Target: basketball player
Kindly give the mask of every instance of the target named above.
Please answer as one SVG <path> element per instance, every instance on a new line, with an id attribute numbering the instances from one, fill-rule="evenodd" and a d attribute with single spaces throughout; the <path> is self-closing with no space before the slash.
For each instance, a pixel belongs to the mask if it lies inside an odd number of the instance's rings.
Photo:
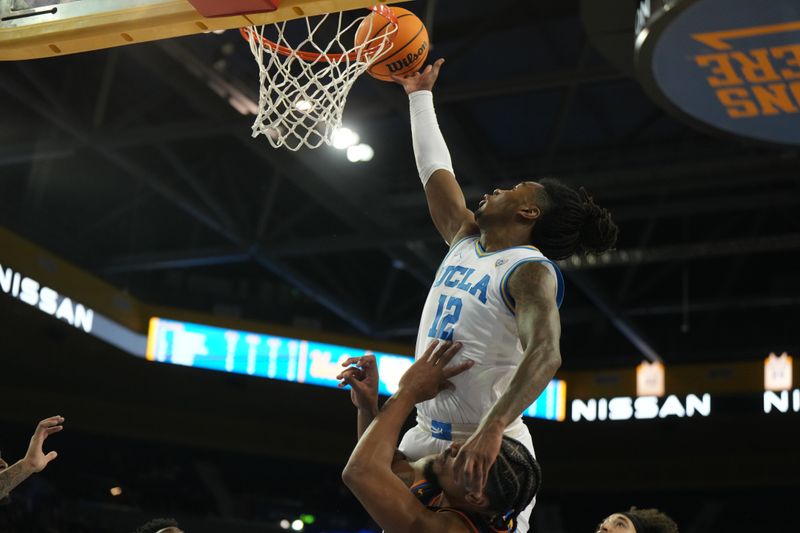
<path id="1" fill-rule="evenodd" d="M 440 59 L 420 72 L 393 80 L 402 85 L 409 96 L 413 146 L 418 169 L 434 224 L 450 248 L 438 271 L 423 310 L 416 346 L 417 357 L 434 338 L 464 344 L 455 362 L 472 360 L 474 368 L 452 379 L 456 387 L 417 407 L 417 425 L 406 433 L 399 448 L 411 461 L 447 449 L 453 440 L 467 440 L 458 453 L 455 473 L 465 476 L 467 491 L 476 498 L 483 492 L 488 473 L 499 452 L 504 434 L 522 442 L 534 456 L 532 439 L 521 419 L 522 412 L 539 396 L 562 363 L 559 346 L 560 326 L 558 311 L 564 292 L 562 275 L 553 260 L 564 259 L 576 253 L 601 253 L 614 245 L 618 231 L 608 212 L 596 205 L 583 188 L 575 190 L 553 179 L 520 182 L 511 189 L 497 189 L 483 197 L 474 213 L 466 207 L 464 195 L 454 175 L 451 159 L 437 122 L 431 92 L 444 60 Z M 519 532 L 526 532 L 533 503 L 519 517 Z"/>
<path id="2" fill-rule="evenodd" d="M 39 422 L 35 431 L 31 438 L 27 452 L 24 458 L 9 466 L 1 459 L 3 468 L 0 469 L 0 500 L 6 498 L 13 489 L 33 474 L 40 472 L 53 460 L 58 456 L 56 450 L 45 454 L 43 450 L 43 445 L 47 437 L 63 429 L 64 417 L 54 416 Z"/>
<path id="3" fill-rule="evenodd" d="M 639 509 L 632 507 L 629 511 L 625 512 L 612 514 L 600 523 L 596 529 L 596 533 L 679 533 L 677 524 L 668 516 L 662 512 L 655 509 Z"/>
<path id="4" fill-rule="evenodd" d="M 541 472 L 535 460 L 522 443 L 503 436 L 497 462 L 491 467 L 484 493 L 477 498 L 465 491 L 462 484 L 455 481 L 455 459 L 459 445 L 454 443 L 440 453 L 411 463 L 396 448 L 401 427 L 416 404 L 423 401 L 452 386 L 447 380 L 474 366 L 469 360 L 446 367 L 461 346 L 457 343 L 432 343 L 402 377 L 398 390 L 384 405 L 382 410 L 372 419 L 377 410 L 378 388 L 378 369 L 373 355 L 347 360 L 343 366 L 358 365 L 347 369 L 338 377 L 351 387 L 351 397 L 359 412 L 359 440 L 343 473 L 343 480 L 373 518 L 387 532 L 444 533 L 509 532 L 514 530 L 514 510 L 524 508 L 537 492 L 541 478 Z M 373 421 L 366 431 L 364 424 Z"/>

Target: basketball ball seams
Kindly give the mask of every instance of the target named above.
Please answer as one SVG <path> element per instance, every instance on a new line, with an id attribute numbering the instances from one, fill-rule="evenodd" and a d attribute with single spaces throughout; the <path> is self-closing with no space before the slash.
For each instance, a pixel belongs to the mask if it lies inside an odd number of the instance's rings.
<path id="1" fill-rule="evenodd" d="M 369 37 L 368 41 L 372 41 L 371 40 L 376 38 L 385 28 L 391 24 L 394 24 L 390 21 L 386 21 L 383 26 L 376 31 Z M 412 16 L 409 14 L 404 14 L 396 17 L 397 21 L 398 20 L 405 17 Z"/>
<path id="2" fill-rule="evenodd" d="M 417 33 L 408 41 L 401 47 L 397 49 L 394 53 L 390 55 L 385 57 L 381 57 L 381 62 L 387 61 L 399 53 L 403 51 L 406 47 L 417 39 L 422 32 L 426 30 L 423 24 L 421 26 Z"/>

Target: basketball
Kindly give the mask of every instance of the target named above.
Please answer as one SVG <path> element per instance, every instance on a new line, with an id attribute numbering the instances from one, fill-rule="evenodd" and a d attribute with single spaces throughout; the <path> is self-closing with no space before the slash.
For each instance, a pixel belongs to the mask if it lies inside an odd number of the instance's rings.
<path id="1" fill-rule="evenodd" d="M 368 71 L 371 76 L 383 81 L 392 81 L 391 76 L 396 75 L 400 76 L 417 71 L 423 66 L 428 55 L 430 45 L 427 31 L 422 21 L 410 11 L 397 7 L 390 8 L 397 18 L 398 27 L 396 32 L 390 37 L 391 46 L 386 45 L 389 49 L 382 53 Z M 378 38 L 391 31 L 391 23 L 384 17 L 373 11 L 360 25 L 356 34 L 355 41 L 356 47 L 367 41 Z"/>

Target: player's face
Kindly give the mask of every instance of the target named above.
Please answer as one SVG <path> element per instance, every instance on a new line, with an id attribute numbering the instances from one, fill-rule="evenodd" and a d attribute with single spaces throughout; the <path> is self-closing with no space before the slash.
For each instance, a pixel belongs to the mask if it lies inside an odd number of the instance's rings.
<path id="1" fill-rule="evenodd" d="M 503 214 L 512 215 L 525 206 L 535 205 L 538 192 L 543 188 L 539 183 L 531 181 L 526 181 L 519 183 L 510 189 L 496 189 L 490 194 L 485 194 L 479 203 L 477 210 L 475 211 L 476 219 L 490 215 Z"/>
<path id="2" fill-rule="evenodd" d="M 449 447 L 436 456 L 433 461 L 433 470 L 437 477 L 437 480 L 444 493 L 451 505 L 462 505 L 465 500 L 466 491 L 462 482 L 457 484 L 455 473 L 455 460 L 462 443 L 452 443 Z"/>
<path id="3" fill-rule="evenodd" d="M 600 523 L 596 529 L 596 533 L 636 533 L 636 529 L 630 520 L 622 514 L 612 514 Z"/>

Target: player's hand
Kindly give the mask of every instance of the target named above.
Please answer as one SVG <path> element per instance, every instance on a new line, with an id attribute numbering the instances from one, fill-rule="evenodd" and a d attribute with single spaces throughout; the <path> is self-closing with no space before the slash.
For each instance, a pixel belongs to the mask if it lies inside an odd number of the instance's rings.
<path id="1" fill-rule="evenodd" d="M 342 364 L 346 369 L 335 378 L 342 381 L 338 384 L 340 388 L 349 385 L 351 389 L 351 400 L 358 409 L 364 411 L 377 412 L 379 379 L 376 357 L 368 351 L 364 356 L 347 358 Z"/>
<path id="2" fill-rule="evenodd" d="M 58 455 L 56 451 L 51 451 L 46 454 L 43 451 L 43 445 L 47 437 L 62 430 L 63 426 L 64 418 L 60 416 L 54 416 L 40 421 L 32 437 L 26 454 L 23 460 L 28 467 L 34 472 L 40 472 Z"/>
<path id="3" fill-rule="evenodd" d="M 441 67 L 445 60 L 440 58 L 420 71 L 403 76 L 392 75 L 392 79 L 397 83 L 403 86 L 407 94 L 422 90 L 431 90 L 438 78 Z"/>
<path id="4" fill-rule="evenodd" d="M 457 343 L 434 341 L 404 374 L 399 383 L 399 390 L 410 395 L 416 404 L 433 398 L 442 390 L 455 388 L 449 379 L 467 370 L 473 366 L 473 361 L 467 360 L 448 367 L 448 364 L 460 349 L 462 347 L 461 343 Z"/>
<path id="5" fill-rule="evenodd" d="M 468 493 L 482 494 L 488 478 L 489 471 L 496 460 L 501 448 L 503 432 L 487 428 L 476 431 L 459 449 L 454 466 L 455 479 L 457 483 L 463 483 Z"/>

